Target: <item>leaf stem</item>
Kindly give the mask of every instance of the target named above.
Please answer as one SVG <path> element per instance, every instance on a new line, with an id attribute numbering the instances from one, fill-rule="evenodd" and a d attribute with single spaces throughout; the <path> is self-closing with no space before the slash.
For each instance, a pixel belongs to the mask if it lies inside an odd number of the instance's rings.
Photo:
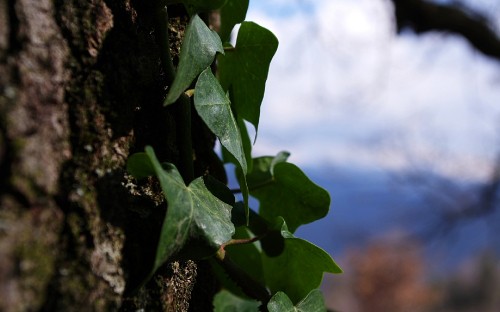
<path id="1" fill-rule="evenodd" d="M 226 257 L 226 253 L 225 248 L 228 246 L 233 245 L 237 245 L 250 244 L 260 240 L 261 239 L 265 237 L 268 233 L 267 231 L 264 233 L 251 238 L 236 239 L 232 239 L 225 243 L 221 245 L 215 256 L 219 261 L 223 261 Z"/>
<path id="2" fill-rule="evenodd" d="M 181 172 L 187 186 L 194 178 L 194 174 L 193 151 L 192 143 L 191 120 L 191 101 L 189 97 L 183 93 L 180 97 L 178 101 L 178 115 L 182 123 L 180 127 L 178 127 L 178 139 L 180 147 L 180 159 L 179 164 Z"/>
<path id="3" fill-rule="evenodd" d="M 167 84 L 171 85 L 175 77 L 175 68 L 173 64 L 170 51 L 170 47 L 168 25 L 169 18 L 168 16 L 167 7 L 164 0 L 157 1 L 156 18 L 156 27 L 155 27 L 157 31 L 156 38 L 157 43 L 160 49 L 160 57 L 167 80 Z"/>
<path id="4" fill-rule="evenodd" d="M 261 239 L 265 236 L 265 234 L 263 235 L 256 236 L 252 238 L 238 239 L 232 239 L 229 241 L 221 245 L 216 255 L 219 260 L 223 260 L 225 256 L 225 247 L 232 245 L 237 245 L 248 244 L 253 243 Z"/>

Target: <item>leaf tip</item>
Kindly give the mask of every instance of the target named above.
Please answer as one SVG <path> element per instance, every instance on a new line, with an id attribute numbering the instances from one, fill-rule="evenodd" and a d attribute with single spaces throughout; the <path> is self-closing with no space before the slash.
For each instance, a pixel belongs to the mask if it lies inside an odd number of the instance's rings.
<path id="1" fill-rule="evenodd" d="M 177 100 L 178 96 L 177 97 L 173 96 L 171 92 L 169 92 L 166 97 L 163 103 L 164 108 L 165 107 L 172 104 Z"/>

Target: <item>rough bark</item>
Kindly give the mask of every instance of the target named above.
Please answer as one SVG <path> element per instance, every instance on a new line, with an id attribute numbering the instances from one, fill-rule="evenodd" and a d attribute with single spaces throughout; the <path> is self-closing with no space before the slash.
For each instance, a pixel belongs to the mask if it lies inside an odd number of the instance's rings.
<path id="1" fill-rule="evenodd" d="M 162 160 L 176 163 L 179 157 L 177 131 L 176 106 L 166 108 L 162 106 L 166 85 L 155 35 L 150 1 L 113 0 L 0 0 L 0 295 L 0 311 L 110 311 L 117 310 L 178 311 L 191 310 L 206 311 L 216 287 L 207 264 L 189 261 L 169 263 L 156 278 L 140 290 L 135 289 L 151 268 L 160 228 L 167 208 L 153 179 L 138 186 L 125 172 L 126 159 L 133 152 L 143 150 L 144 145 L 152 145 Z M 198 119 L 194 117 L 194 138 L 203 138 L 194 142 L 198 173 L 220 167 L 213 153 L 213 138 Z M 177 54 L 186 21 L 184 12 L 171 15 L 171 54 Z"/>

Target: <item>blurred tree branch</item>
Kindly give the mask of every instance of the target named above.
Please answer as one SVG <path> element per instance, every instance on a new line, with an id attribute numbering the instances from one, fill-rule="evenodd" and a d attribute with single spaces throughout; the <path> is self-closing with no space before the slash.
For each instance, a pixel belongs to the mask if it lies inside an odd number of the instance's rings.
<path id="1" fill-rule="evenodd" d="M 430 31 L 444 31 L 456 34 L 463 37 L 477 50 L 486 55 L 500 60 L 500 38 L 492 28 L 489 23 L 487 18 L 478 13 L 474 12 L 470 9 L 466 9 L 459 5 L 451 4 L 445 5 L 437 4 L 422 0 L 392 0 L 395 7 L 395 14 L 398 32 L 406 27 L 410 27 L 418 33 L 422 33 Z"/>
<path id="2" fill-rule="evenodd" d="M 490 21 L 483 15 L 458 3 L 448 4 L 439 4 L 424 0 L 392 0 L 395 10 L 395 18 L 398 32 L 408 27 L 412 29 L 418 34 L 433 31 L 441 31 L 451 33 L 463 37 L 478 51 L 487 56 L 500 60 L 500 37 L 492 27 Z M 436 231 L 447 232 L 456 226 L 460 221 L 485 217 L 497 210 L 499 206 L 500 180 L 500 155 L 495 163 L 488 180 L 474 188 L 475 191 L 463 189 L 457 185 L 450 185 L 449 181 L 440 181 L 427 177 L 421 186 L 427 186 L 427 195 L 434 199 L 434 205 L 441 206 L 441 217 L 436 227 L 431 226 L 429 235 L 435 237 Z"/>

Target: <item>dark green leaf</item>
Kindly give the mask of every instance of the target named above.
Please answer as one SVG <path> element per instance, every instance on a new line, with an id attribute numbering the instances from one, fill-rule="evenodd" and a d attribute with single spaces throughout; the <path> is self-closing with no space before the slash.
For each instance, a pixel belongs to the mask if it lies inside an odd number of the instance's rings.
<path id="1" fill-rule="evenodd" d="M 199 115 L 212 132 L 218 137 L 221 144 L 236 158 L 246 175 L 247 169 L 247 163 L 243 148 L 243 144 L 239 128 L 231 110 L 230 102 L 219 83 L 212 73 L 210 67 L 207 67 L 200 75 L 195 87 L 194 102 L 195 107 Z"/>
<path id="2" fill-rule="evenodd" d="M 328 213 L 330 202 L 330 197 L 327 191 L 315 184 L 296 166 L 290 163 L 284 161 L 287 156 L 286 151 L 284 154 L 280 153 L 277 157 L 261 157 L 253 160 L 253 170 L 247 176 L 248 185 L 251 195 L 257 198 L 260 202 L 259 213 L 270 222 L 273 222 L 276 217 L 280 216 L 285 219 L 292 233 L 301 225 L 309 223 L 324 217 Z"/>
<path id="3" fill-rule="evenodd" d="M 195 78 L 208 66 L 212 63 L 217 52 L 224 53 L 221 41 L 218 35 L 215 31 L 209 29 L 205 23 L 201 19 L 198 15 L 193 15 L 186 30 L 186 34 L 181 47 L 179 63 L 176 76 L 172 84 L 169 89 L 164 105 L 168 105 L 174 103 L 179 97 L 190 85 Z"/>
<path id="4" fill-rule="evenodd" d="M 271 299 L 267 306 L 269 312 L 326 312 L 323 296 L 319 288 L 311 291 L 308 295 L 295 306 L 285 293 L 281 292 L 277 292 Z"/>
<path id="5" fill-rule="evenodd" d="M 242 298 L 249 298 L 245 294 L 230 275 L 214 257 L 211 257 L 207 259 L 210 262 L 212 271 L 214 275 L 217 279 L 223 289 L 225 289 L 238 296 Z"/>
<path id="6" fill-rule="evenodd" d="M 249 244 L 231 245 L 225 248 L 227 254 L 233 262 L 243 269 L 251 276 L 257 281 L 263 284 L 264 280 L 263 270 L 261 262 L 261 252 L 258 247 L 257 248 L 258 243 Z M 236 239 L 246 239 L 252 236 L 245 227 L 240 227 L 236 229 L 236 233 L 233 238 Z"/>
<path id="7" fill-rule="evenodd" d="M 269 232 L 266 236 L 261 239 L 261 246 L 267 256 L 272 257 L 274 257 L 280 255 L 283 251 L 285 247 L 285 241 L 284 239 L 279 231 L 274 230 Z"/>
<path id="8" fill-rule="evenodd" d="M 235 206 L 235 199 L 234 195 L 225 183 L 223 183 L 210 175 L 206 175 L 202 178 L 207 189 L 216 197 L 225 203 L 231 206 Z"/>
<path id="9" fill-rule="evenodd" d="M 284 250 L 284 239 L 281 234 L 281 228 L 276 229 L 269 226 L 269 222 L 251 209 L 249 209 L 249 221 L 248 228 L 257 236 L 263 236 L 260 240 L 261 248 L 265 251 L 268 256 L 277 256 Z M 232 209 L 232 221 L 236 227 L 246 225 L 245 212 L 242 202 L 237 202 Z"/>
<path id="10" fill-rule="evenodd" d="M 258 301 L 248 299 L 244 299 L 233 294 L 225 290 L 221 290 L 214 298 L 213 304 L 214 306 L 214 312 L 257 312 L 259 308 L 260 304 Z"/>
<path id="11" fill-rule="evenodd" d="M 278 46 L 278 41 L 272 32 L 252 22 L 243 22 L 239 30 L 235 48 L 219 58 L 219 78 L 224 89 L 229 91 L 235 106 L 237 117 L 242 118 L 252 123 L 257 131 L 259 122 L 260 110 L 260 106 L 263 98 L 270 62 L 276 51 Z"/>
<path id="12" fill-rule="evenodd" d="M 282 254 L 276 257 L 269 257 L 263 254 L 262 259 L 265 279 L 272 292 L 282 291 L 286 293 L 293 302 L 297 302 L 303 298 L 311 291 L 319 287 L 323 276 L 323 272 L 336 273 L 341 273 L 342 271 L 330 256 L 325 251 L 309 242 L 294 236 L 289 232 L 283 219 L 279 218 L 276 226 L 281 225 L 281 231 L 282 235 L 285 239 L 285 248 Z"/>
<path id="13" fill-rule="evenodd" d="M 154 175 L 155 173 L 154 169 L 151 164 L 149 158 L 146 153 L 136 153 L 130 156 L 127 162 L 127 171 L 133 176 L 137 179 L 139 179 Z"/>
<path id="14" fill-rule="evenodd" d="M 251 209 L 250 210 L 250 215 L 248 227 L 255 235 L 260 236 L 264 235 L 268 232 L 269 228 L 268 222 L 264 219 L 261 216 Z M 247 224 L 245 217 L 244 204 L 241 202 L 236 202 L 232 210 L 232 220 L 233 224 L 237 227 L 248 225 Z"/>
<path id="15" fill-rule="evenodd" d="M 225 5 L 221 8 L 220 13 L 221 24 L 219 33 L 221 38 L 223 42 L 229 41 L 231 32 L 235 25 L 244 21 L 248 10 L 249 0 L 228 0 Z"/>
<path id="16" fill-rule="evenodd" d="M 231 206 L 218 199 L 207 188 L 202 177 L 196 179 L 187 187 L 174 165 L 168 164 L 166 170 L 158 161 L 152 148 L 146 146 L 146 153 L 159 180 L 163 192 L 168 204 L 168 210 L 162 228 L 154 265 L 153 272 L 184 245 L 189 236 L 201 237 L 216 250 L 221 245 L 230 240 L 235 230 L 231 220 Z"/>
<path id="17" fill-rule="evenodd" d="M 256 236 L 261 236 L 260 243 L 261 249 L 269 256 L 276 256 L 282 253 L 284 246 L 284 239 L 281 234 L 281 229 L 270 228 L 268 222 L 258 214 L 251 209 L 249 209 L 249 220 L 248 229 Z M 236 227 L 246 225 L 244 206 L 241 202 L 235 204 L 232 210 L 232 221 Z"/>
<path id="18" fill-rule="evenodd" d="M 231 218 L 232 216 L 232 222 L 235 226 L 236 227 L 245 226 L 247 223 L 246 219 L 246 215 L 244 206 L 244 202 L 239 201 L 237 202 L 236 202 L 232 209 Z"/>
<path id="19" fill-rule="evenodd" d="M 256 281 L 264 285 L 264 278 L 261 261 L 261 253 L 258 247 L 257 248 L 258 243 L 253 243 L 251 244 L 243 244 L 226 246 L 225 250 L 226 252 L 225 257 L 228 257 L 233 264 L 250 276 Z M 212 268 L 219 281 L 222 285 L 222 287 L 243 298 L 248 298 L 248 295 L 243 292 L 241 285 L 235 282 L 237 279 L 225 268 L 218 262 L 213 261 Z M 249 238 L 251 236 L 246 228 L 242 226 L 237 228 L 233 239 L 238 239 Z"/>

